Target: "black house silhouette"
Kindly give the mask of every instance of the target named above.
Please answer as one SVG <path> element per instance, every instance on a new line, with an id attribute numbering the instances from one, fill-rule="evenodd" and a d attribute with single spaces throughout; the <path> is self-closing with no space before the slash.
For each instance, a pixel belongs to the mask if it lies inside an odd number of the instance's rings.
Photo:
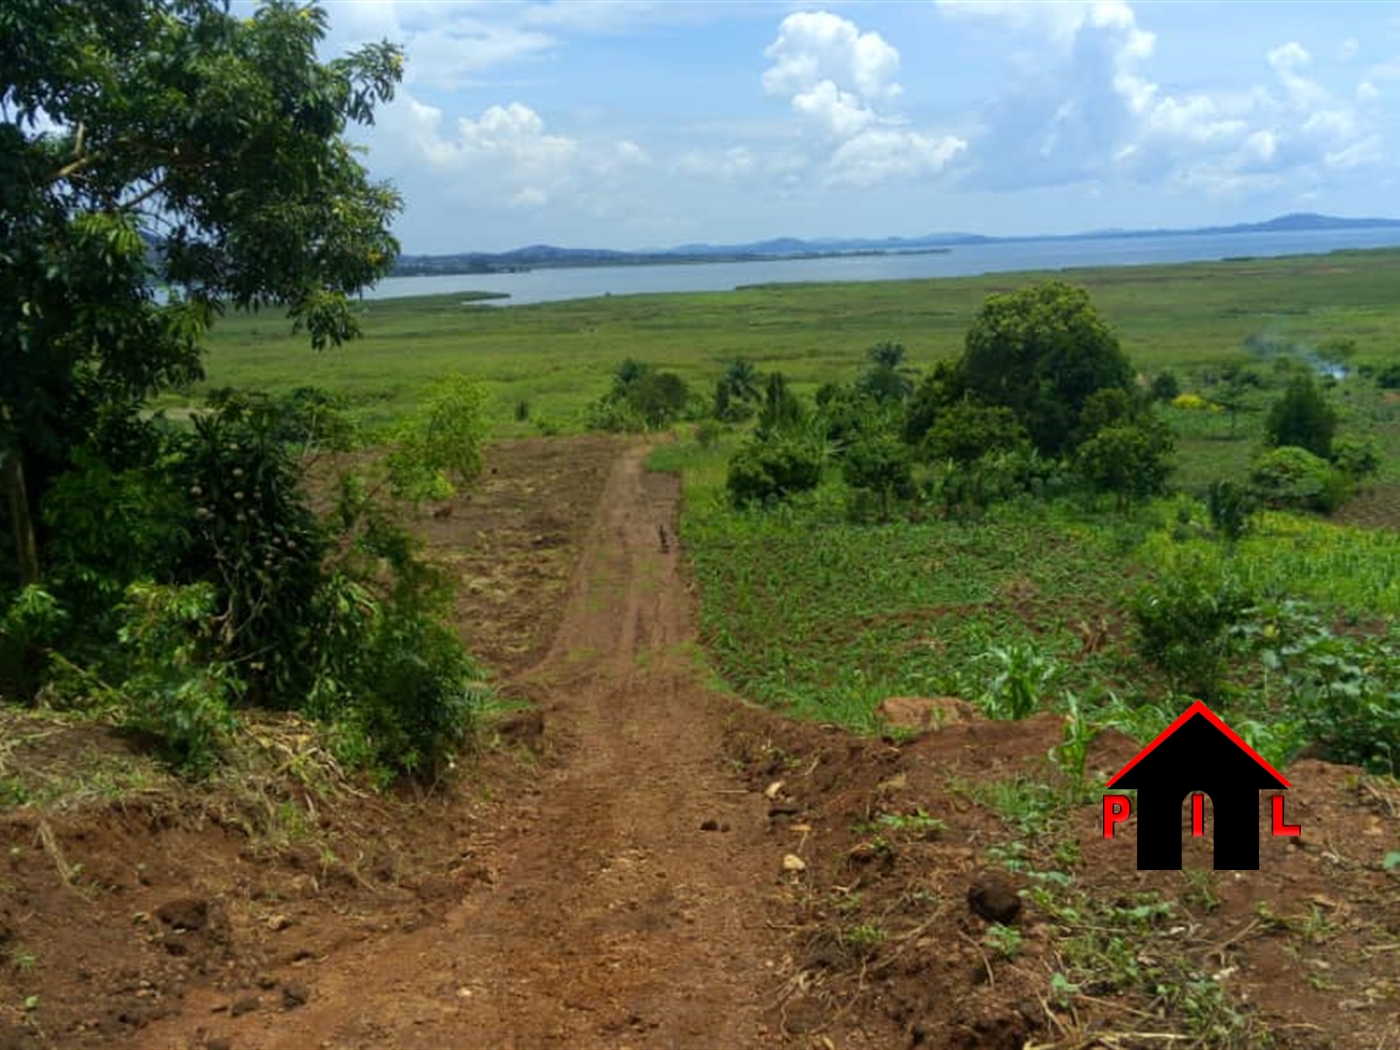
<path id="1" fill-rule="evenodd" d="M 1214 869 L 1259 869 L 1259 790 L 1269 788 L 1288 788 L 1290 783 L 1201 702 L 1196 702 L 1106 783 L 1108 787 L 1137 788 L 1137 865 L 1139 869 L 1180 869 L 1182 865 L 1181 803 L 1187 794 L 1199 791 L 1211 797 L 1214 822 Z"/>

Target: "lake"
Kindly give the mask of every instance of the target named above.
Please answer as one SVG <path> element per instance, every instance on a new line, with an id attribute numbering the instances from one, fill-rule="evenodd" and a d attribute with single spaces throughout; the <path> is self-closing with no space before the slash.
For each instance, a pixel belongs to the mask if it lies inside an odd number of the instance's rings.
<path id="1" fill-rule="evenodd" d="M 979 275 L 998 272 L 1211 261 L 1231 257 L 1326 253 L 1334 250 L 1400 246 L 1400 227 L 1366 229 L 1227 234 L 1187 234 L 1075 240 L 1035 240 L 956 246 L 947 254 L 874 255 L 721 263 L 536 269 L 525 273 L 479 274 L 387 278 L 364 294 L 368 300 L 477 291 L 507 293 L 511 298 L 488 302 L 504 306 L 603 296 L 676 292 L 727 291 L 742 285 L 774 283 L 881 281 Z"/>

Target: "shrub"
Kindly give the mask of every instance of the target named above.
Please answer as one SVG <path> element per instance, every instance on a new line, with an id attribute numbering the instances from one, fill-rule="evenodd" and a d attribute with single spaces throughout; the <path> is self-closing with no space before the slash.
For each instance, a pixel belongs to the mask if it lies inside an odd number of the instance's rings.
<path id="1" fill-rule="evenodd" d="M 707 449 L 714 447 L 718 443 L 724 432 L 724 428 L 720 422 L 714 419 L 700 421 L 696 429 L 696 439 L 700 446 Z"/>
<path id="2" fill-rule="evenodd" d="M 1329 405 L 1309 373 L 1300 373 L 1292 379 L 1282 398 L 1271 407 L 1266 420 L 1265 430 L 1267 443 L 1276 448 L 1299 447 L 1325 459 L 1330 455 L 1332 442 L 1337 423 L 1337 412 Z"/>
<path id="3" fill-rule="evenodd" d="M 1218 480 L 1211 483 L 1207 492 L 1207 508 L 1213 526 L 1217 532 L 1232 544 L 1239 540 L 1248 530 L 1251 517 L 1257 508 L 1257 502 L 1247 488 L 1231 480 Z"/>
<path id="4" fill-rule="evenodd" d="M 680 377 L 670 372 L 658 372 L 651 365 L 628 358 L 615 369 L 612 389 L 588 408 L 588 424 L 591 429 L 613 432 L 639 432 L 664 428 L 682 417 L 691 401 L 690 390 Z"/>
<path id="5" fill-rule="evenodd" d="M 395 433 L 395 447 L 386 460 L 396 496 L 411 499 L 445 498 L 474 480 L 482 470 L 482 449 L 487 431 L 484 415 L 485 395 L 479 384 L 466 376 L 455 375 L 442 378 L 430 388 L 422 408 Z"/>
<path id="6" fill-rule="evenodd" d="M 1195 393 L 1183 393 L 1171 398 L 1171 407 L 1189 411 L 1201 411 L 1211 409 L 1212 405 L 1206 399 Z"/>
<path id="7" fill-rule="evenodd" d="M 812 442 L 795 437 L 781 437 L 751 442 L 738 450 L 730 460 L 726 484 L 732 500 L 736 506 L 782 501 L 794 494 L 815 489 L 820 482 L 822 462 L 820 451 Z"/>
<path id="8" fill-rule="evenodd" d="M 1345 500 L 1348 490 L 1347 477 L 1324 460 L 1305 449 L 1297 447 L 1280 447 L 1266 453 L 1257 459 L 1250 474 L 1250 491 L 1268 506 L 1278 508 L 1312 510 L 1326 513 L 1335 509 Z"/>
<path id="9" fill-rule="evenodd" d="M 184 440 L 172 471 L 184 503 L 187 539 L 180 554 L 174 579 L 188 584 L 206 583 L 214 589 L 211 616 L 221 625 L 208 650 L 210 660 L 235 666 L 246 685 L 251 703 L 293 707 L 307 684 L 303 649 L 307 614 L 320 581 L 320 562 L 328 541 L 302 487 L 299 466 L 288 446 L 278 439 L 276 417 L 262 409 L 228 401 L 221 410 L 195 419 L 192 433 Z"/>
<path id="10" fill-rule="evenodd" d="M 878 501 L 881 513 L 887 516 L 893 502 L 911 499 L 914 494 L 912 471 L 912 459 L 909 448 L 892 434 L 882 433 L 863 437 L 847 449 L 842 460 L 842 476 L 851 489 L 869 493 Z"/>
<path id="11" fill-rule="evenodd" d="M 1136 626 L 1138 645 L 1144 657 L 1167 674 L 1173 689 L 1213 703 L 1221 697 L 1225 684 L 1226 659 L 1231 647 L 1230 629 L 1239 622 L 1254 600 L 1237 578 L 1199 562 L 1185 565 L 1178 573 L 1139 588 L 1128 604 Z"/>
<path id="12" fill-rule="evenodd" d="M 756 429 L 759 437 L 769 437 L 800 428 L 806 421 L 806 412 L 800 400 L 790 389 L 783 374 L 778 371 L 769 374 L 764 387 L 763 401 Z"/>
<path id="13" fill-rule="evenodd" d="M 1030 449 L 1029 437 L 1010 409 L 999 406 L 988 406 L 966 400 L 949 407 L 934 418 L 924 435 L 921 447 L 921 454 L 928 460 L 951 460 L 968 465 L 992 452 L 1024 452 Z"/>
<path id="14" fill-rule="evenodd" d="M 1120 510 L 1137 501 L 1164 493 L 1172 467 L 1171 458 L 1175 450 L 1175 441 L 1171 431 L 1154 420 L 1146 419 L 1136 424 L 1106 426 L 1081 446 L 1076 457 L 1076 469 L 1094 491 L 1114 494 Z"/>
<path id="15" fill-rule="evenodd" d="M 1379 369 L 1375 375 L 1375 380 L 1378 387 L 1385 390 L 1393 390 L 1400 389 L 1400 363 L 1391 363 Z"/>
<path id="16" fill-rule="evenodd" d="M 1170 371 L 1163 371 L 1153 378 L 1150 389 L 1151 396 L 1155 401 L 1166 402 L 1171 402 L 1181 394 L 1180 384 L 1176 375 Z"/>
<path id="17" fill-rule="evenodd" d="M 1333 440 L 1331 461 L 1347 478 L 1354 482 L 1373 476 L 1379 471 L 1380 459 L 1373 442 L 1348 436 L 1344 436 Z"/>
<path id="18" fill-rule="evenodd" d="M 213 632 L 219 595 L 208 582 L 180 587 L 137 582 L 128 589 L 119 636 L 129 655 L 129 672 L 114 695 L 123 711 L 125 725 L 152 736 L 166 759 L 180 772 L 194 776 L 205 776 L 217 765 L 221 748 L 236 724 L 230 711 L 244 687 L 232 664 L 210 656 L 220 648 Z"/>

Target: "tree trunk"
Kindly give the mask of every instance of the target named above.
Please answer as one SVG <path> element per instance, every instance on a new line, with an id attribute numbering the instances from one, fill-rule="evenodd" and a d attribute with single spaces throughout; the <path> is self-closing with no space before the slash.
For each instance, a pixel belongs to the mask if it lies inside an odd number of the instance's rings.
<path id="1" fill-rule="evenodd" d="M 14 534 L 20 587 L 37 583 L 40 575 L 36 537 L 25 483 L 21 453 L 17 450 L 11 450 L 3 457 L 3 484 L 7 496 Z"/>

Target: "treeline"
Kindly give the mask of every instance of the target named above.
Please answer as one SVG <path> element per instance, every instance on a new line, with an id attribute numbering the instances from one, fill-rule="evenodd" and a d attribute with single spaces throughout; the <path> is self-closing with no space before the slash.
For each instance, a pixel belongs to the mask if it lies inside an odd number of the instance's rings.
<path id="1" fill-rule="evenodd" d="M 763 374 L 747 359 L 732 361 L 707 398 L 693 391 L 677 376 L 629 359 L 615 373 L 612 389 L 591 408 L 589 424 L 605 430 L 643 430 L 668 426 L 680 419 L 698 420 L 700 440 L 712 443 L 725 429 L 742 428 L 747 437 L 728 463 L 727 489 L 735 505 L 769 506 L 814 490 L 832 473 L 844 482 L 849 513 L 858 519 L 976 515 L 998 502 L 1078 492 L 1109 500 L 1120 511 L 1167 492 L 1176 460 L 1177 437 L 1156 406 L 1186 397 L 1171 372 L 1141 378 L 1083 289 L 1053 280 L 987 299 L 972 322 L 961 355 L 921 373 L 909 365 L 903 345 L 887 341 L 866 349 L 861 369 L 847 381 L 824 384 L 810 401 L 797 395 L 782 372 Z M 1310 373 L 1298 371 L 1268 413 L 1264 441 L 1246 481 L 1222 478 L 1211 486 L 1209 506 L 1219 528 L 1237 536 L 1260 505 L 1331 511 L 1378 465 L 1374 448 L 1366 441 L 1338 434 L 1338 415 Z M 1252 374 L 1234 370 L 1241 386 Z"/>

